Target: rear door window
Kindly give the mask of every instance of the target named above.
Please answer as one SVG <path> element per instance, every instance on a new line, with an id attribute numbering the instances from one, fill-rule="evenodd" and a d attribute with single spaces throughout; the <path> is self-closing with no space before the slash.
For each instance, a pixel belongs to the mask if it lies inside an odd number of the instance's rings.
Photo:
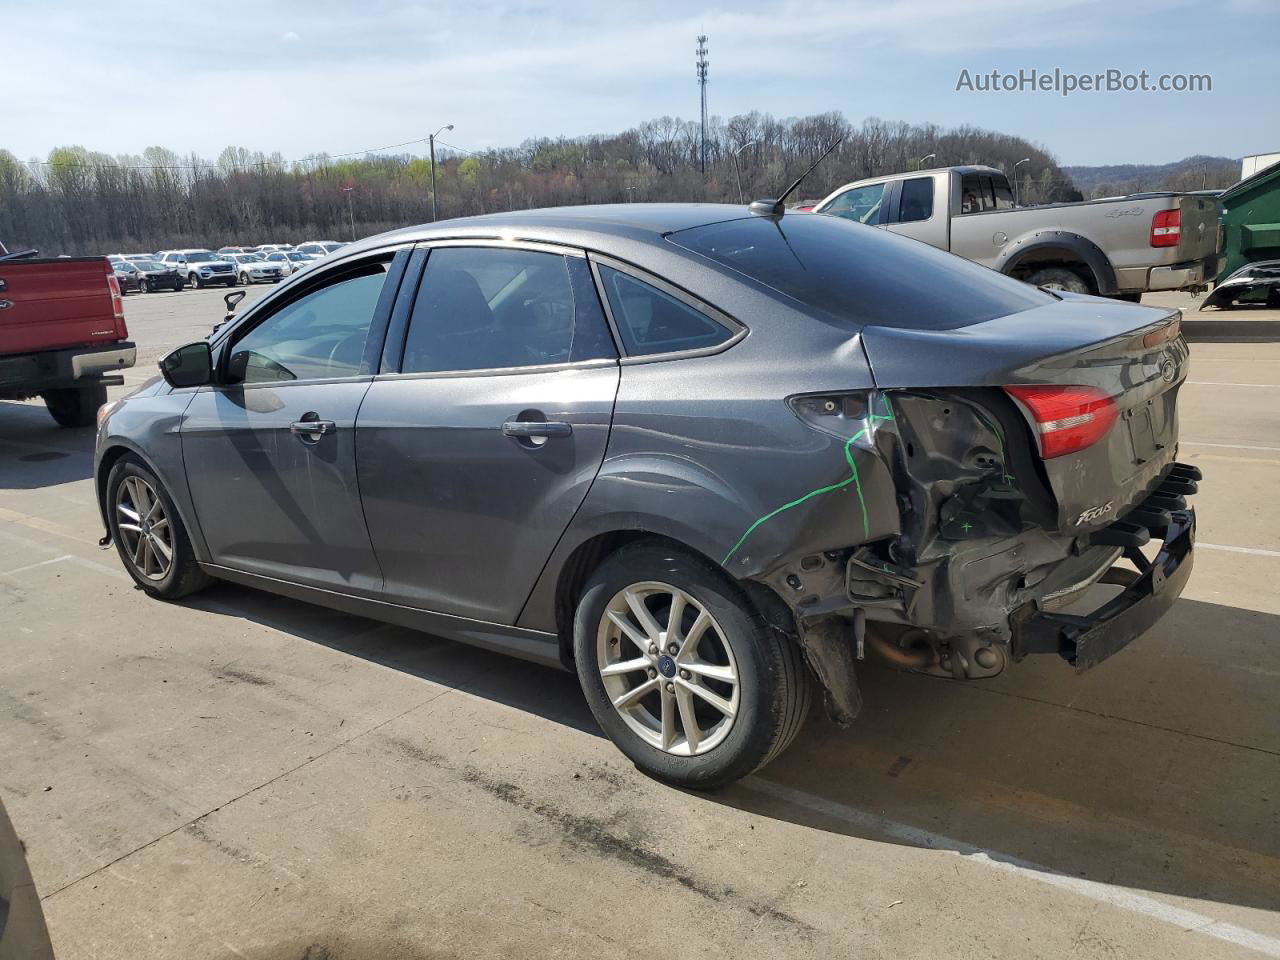
<path id="1" fill-rule="evenodd" d="M 545 252 L 489 247 L 440 247 L 431 251 L 414 303 L 401 366 L 401 373 L 462 371 L 550 365 L 617 356 L 585 259 Z"/>
<path id="2" fill-rule="evenodd" d="M 992 178 L 994 193 L 995 209 L 1012 209 L 1014 206 L 1014 198 L 1008 182 L 1001 178 Z"/>

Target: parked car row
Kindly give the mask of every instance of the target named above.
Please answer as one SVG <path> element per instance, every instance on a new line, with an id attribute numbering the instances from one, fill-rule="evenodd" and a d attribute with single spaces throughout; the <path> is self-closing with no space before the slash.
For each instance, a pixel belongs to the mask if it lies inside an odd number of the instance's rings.
<path id="1" fill-rule="evenodd" d="M 108 256 L 122 293 L 168 290 L 180 291 L 189 286 L 193 288 L 215 285 L 232 286 L 279 282 L 343 246 L 335 241 L 311 241 L 294 247 L 288 244 L 266 244 L 255 247 L 223 247 L 216 252 L 201 248 L 164 250 L 153 253 L 114 254 Z"/>

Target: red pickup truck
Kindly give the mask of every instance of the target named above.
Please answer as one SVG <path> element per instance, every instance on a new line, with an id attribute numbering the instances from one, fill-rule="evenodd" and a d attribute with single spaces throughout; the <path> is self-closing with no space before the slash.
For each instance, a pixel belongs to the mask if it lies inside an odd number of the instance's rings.
<path id="1" fill-rule="evenodd" d="M 106 257 L 39 259 L 34 251 L 9 254 L 0 243 L 0 400 L 22 400 L 41 396 L 55 421 L 66 428 L 93 425 L 98 407 L 105 402 L 107 385 L 124 383 L 117 372 L 134 365 L 137 349 L 128 339 L 119 284 Z"/>

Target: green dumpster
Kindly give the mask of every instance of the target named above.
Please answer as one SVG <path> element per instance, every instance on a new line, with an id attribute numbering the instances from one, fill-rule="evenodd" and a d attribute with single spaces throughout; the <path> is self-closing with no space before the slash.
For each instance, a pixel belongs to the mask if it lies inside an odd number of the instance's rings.
<path id="1" fill-rule="evenodd" d="M 1264 169 L 1224 192 L 1218 199 L 1224 232 L 1220 272 L 1216 279 L 1220 282 L 1240 267 L 1251 262 L 1280 259 L 1280 162 Z"/>

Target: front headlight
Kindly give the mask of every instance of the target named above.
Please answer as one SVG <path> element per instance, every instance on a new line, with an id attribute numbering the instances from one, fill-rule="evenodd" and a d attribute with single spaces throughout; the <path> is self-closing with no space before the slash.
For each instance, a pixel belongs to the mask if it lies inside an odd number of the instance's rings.
<path id="1" fill-rule="evenodd" d="M 100 431 L 107 420 L 118 407 L 122 404 L 123 400 L 113 400 L 102 405 L 97 409 L 96 420 L 97 427 Z"/>

